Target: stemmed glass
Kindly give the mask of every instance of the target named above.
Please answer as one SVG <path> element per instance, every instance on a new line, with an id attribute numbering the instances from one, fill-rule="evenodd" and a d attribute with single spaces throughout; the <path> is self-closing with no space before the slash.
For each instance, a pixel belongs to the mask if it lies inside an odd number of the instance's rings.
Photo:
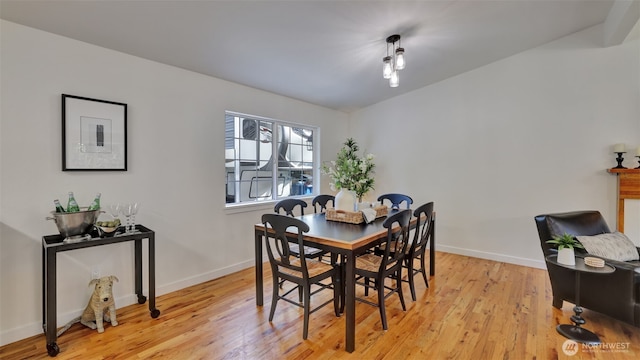
<path id="1" fill-rule="evenodd" d="M 126 222 L 125 233 L 130 234 L 137 232 L 135 228 L 135 215 L 137 214 L 139 207 L 139 203 L 135 202 L 135 203 L 120 204 L 120 212 L 126 217 Z"/>
<path id="2" fill-rule="evenodd" d="M 108 208 L 110 215 L 115 218 L 118 214 L 119 212 L 120 204 L 118 203 L 112 203 L 114 204 L 110 204 Z"/>
<path id="3" fill-rule="evenodd" d="M 139 203 L 136 202 L 131 204 L 130 205 L 131 220 L 130 233 L 134 233 L 138 231 L 135 228 L 135 215 L 137 214 L 139 207 Z"/>
<path id="4" fill-rule="evenodd" d="M 112 217 L 115 220 L 118 216 L 120 212 L 120 204 L 118 203 L 112 203 L 114 204 L 110 204 L 108 208 L 109 213 Z"/>
<path id="5" fill-rule="evenodd" d="M 131 220 L 132 208 L 131 204 L 127 203 L 128 204 L 120 204 L 120 211 L 123 216 L 125 216 L 126 220 L 125 227 L 125 233 L 130 233 L 130 226 Z"/>

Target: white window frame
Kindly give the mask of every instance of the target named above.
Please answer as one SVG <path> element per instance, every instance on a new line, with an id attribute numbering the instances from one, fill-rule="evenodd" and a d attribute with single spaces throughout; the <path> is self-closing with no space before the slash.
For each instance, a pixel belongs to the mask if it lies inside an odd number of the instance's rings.
<path id="1" fill-rule="evenodd" d="M 242 113 L 233 111 L 225 111 L 225 208 L 230 208 L 262 204 L 271 204 L 285 198 L 301 198 L 312 197 L 319 193 L 320 175 L 320 131 L 319 127 L 306 124 L 298 123 Z M 303 135 L 299 135 L 300 143 L 288 138 L 286 154 L 291 155 L 290 151 L 295 147 L 301 149 L 299 165 L 303 167 L 299 170 L 293 166 L 293 160 L 289 163 L 292 167 L 280 167 L 277 161 L 273 161 L 273 154 L 278 155 L 278 146 L 281 139 L 280 129 L 284 127 L 290 129 L 290 135 L 301 133 L 293 131 L 293 128 L 304 129 L 312 131 L 311 142 Z M 246 119 L 271 123 L 271 156 L 266 165 L 262 165 L 265 159 L 260 157 L 260 148 L 259 140 L 243 139 L 243 122 Z M 244 199 L 245 195 L 251 197 L 250 190 L 241 188 L 246 181 L 241 179 L 243 171 L 256 171 L 256 176 L 261 166 L 271 165 L 267 171 L 271 171 L 271 188 L 270 195 Z M 244 160 L 241 150 L 243 140 L 256 142 L 257 147 L 254 169 L 241 169 Z M 303 194 L 289 195 L 293 190 L 294 182 L 297 178 L 291 174 L 298 171 L 299 177 L 310 172 L 311 171 L 311 188 L 306 184 L 295 183 L 297 191 L 302 190 Z M 312 156 L 312 162 L 311 169 L 303 166 L 307 163 L 304 154 L 310 151 Z M 229 122 L 230 116 L 234 119 L 233 127 L 231 130 Z M 259 139 L 262 131 L 258 128 L 256 138 Z M 288 186 L 288 194 L 281 195 Z M 232 158 L 233 165 L 229 167 Z M 230 189 L 231 185 L 233 187 L 232 194 Z M 235 198 L 239 193 L 240 199 Z M 231 181 L 229 175 L 233 173 Z M 230 174 L 230 168 L 234 169 Z M 253 185 L 253 177 L 250 184 Z"/>

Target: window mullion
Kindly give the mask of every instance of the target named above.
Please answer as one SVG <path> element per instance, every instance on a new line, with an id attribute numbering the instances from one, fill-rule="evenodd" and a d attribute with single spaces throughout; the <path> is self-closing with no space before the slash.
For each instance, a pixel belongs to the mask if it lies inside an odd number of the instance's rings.
<path id="1" fill-rule="evenodd" d="M 272 161 L 272 199 L 278 199 L 278 169 L 279 161 L 278 144 L 278 140 L 280 137 L 280 124 L 274 121 L 272 127 Z"/>

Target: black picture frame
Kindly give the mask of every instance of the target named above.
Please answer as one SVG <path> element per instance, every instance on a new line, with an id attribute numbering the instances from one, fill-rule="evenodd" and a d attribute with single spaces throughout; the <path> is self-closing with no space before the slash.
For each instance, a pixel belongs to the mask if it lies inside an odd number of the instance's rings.
<path id="1" fill-rule="evenodd" d="M 127 171 L 127 104 L 72 95 L 62 94 L 62 171 Z"/>

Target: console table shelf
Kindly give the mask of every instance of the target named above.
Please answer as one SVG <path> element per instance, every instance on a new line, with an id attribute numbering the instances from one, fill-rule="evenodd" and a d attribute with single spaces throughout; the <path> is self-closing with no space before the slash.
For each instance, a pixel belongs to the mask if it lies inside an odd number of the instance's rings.
<path id="1" fill-rule="evenodd" d="M 640 169 L 628 169 L 612 168 L 607 170 L 609 173 L 616 174 L 618 179 L 617 194 L 618 201 L 617 210 L 617 230 L 624 233 L 624 203 L 625 199 L 633 199 L 640 200 Z"/>

